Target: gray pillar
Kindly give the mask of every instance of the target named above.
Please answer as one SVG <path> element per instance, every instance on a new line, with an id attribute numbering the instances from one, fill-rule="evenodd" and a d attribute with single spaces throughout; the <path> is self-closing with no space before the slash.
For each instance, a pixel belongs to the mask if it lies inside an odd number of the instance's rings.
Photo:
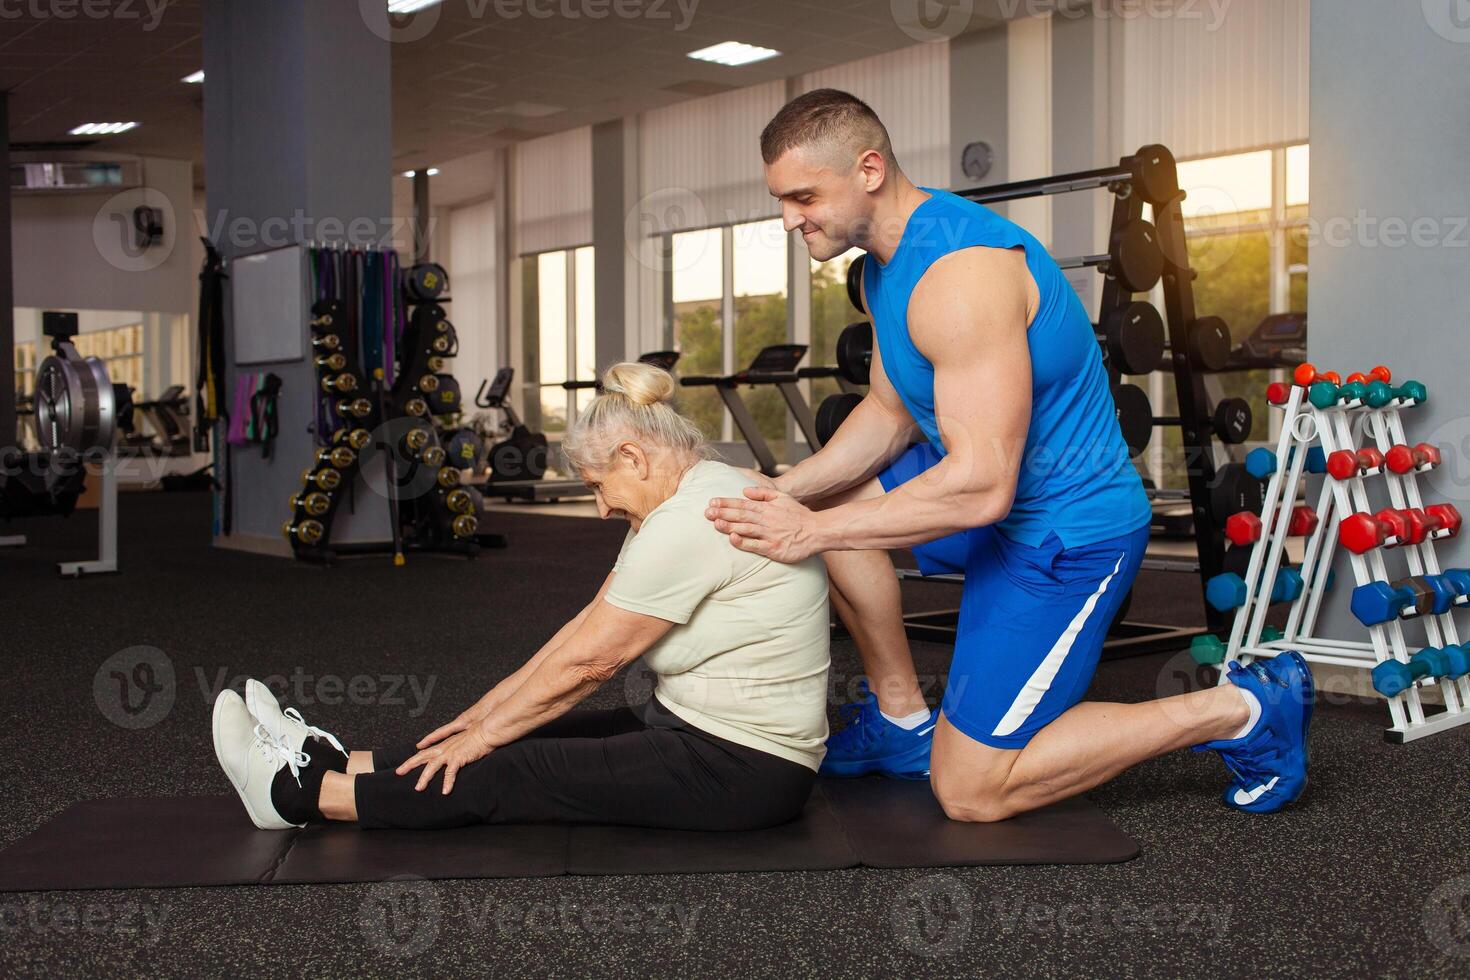
<path id="1" fill-rule="evenodd" d="M 951 186 L 958 188 L 977 186 L 977 181 L 965 175 L 961 167 L 961 152 L 969 142 L 984 141 L 993 148 L 993 165 L 988 175 L 978 183 L 989 184 L 1001 183 L 1007 179 L 1006 164 L 1008 149 L 1008 55 L 1007 29 L 1003 26 L 959 36 L 950 41 L 950 104 Z M 1004 213 L 1003 205 L 996 209 Z"/>
<path id="2" fill-rule="evenodd" d="M 1052 156 L 1054 173 L 1064 173 L 1089 169 L 1116 162 L 1105 158 L 1107 140 L 1106 87 L 1099 84 L 1097 37 L 1106 26 L 1091 15 L 1080 17 L 1054 17 L 1052 23 Z M 1058 195 L 1052 198 L 1052 253 L 1061 256 L 1091 254 L 1106 250 L 1106 225 L 1098 227 L 1096 201 L 1108 195 L 1091 192 Z M 1099 278 L 1094 270 L 1082 269 L 1073 281 L 1091 287 Z"/>
<path id="3" fill-rule="evenodd" d="M 14 325 L 13 314 L 14 300 L 12 254 L 11 202 L 9 152 L 9 93 L 0 91 L 0 173 L 5 174 L 5 185 L 0 190 L 0 449 L 18 445 L 16 434 L 17 420 L 15 408 L 14 361 Z"/>
<path id="4" fill-rule="evenodd" d="M 623 120 L 613 120 L 592 126 L 593 225 L 596 334 L 596 364 L 599 371 L 638 353 L 629 350 L 629 326 L 626 321 L 630 291 L 637 288 L 636 281 L 630 284 L 624 222 L 633 204 L 627 165 L 627 144 L 630 138 Z"/>
<path id="5" fill-rule="evenodd" d="M 1394 370 L 1396 380 L 1415 378 L 1427 384 L 1429 401 L 1402 416 L 1410 443 L 1429 442 L 1443 447 L 1444 464 L 1419 480 L 1426 502 L 1453 502 L 1463 510 L 1470 505 L 1470 423 L 1465 392 L 1465 317 L 1470 308 L 1470 188 L 1460 164 L 1470 157 L 1470 129 L 1463 124 L 1470 99 L 1470 29 L 1453 19 L 1453 4 L 1415 5 L 1412 17 L 1396 5 L 1360 1 L 1314 5 L 1311 10 L 1310 124 L 1311 148 L 1309 259 L 1310 360 L 1324 370 L 1361 371 L 1381 362 Z M 1339 586 L 1330 598 L 1326 628 L 1333 635 L 1362 636 L 1363 630 L 1345 611 L 1350 590 Z M 1467 562 L 1466 535 L 1437 544 L 1442 566 L 1453 567 Z M 1390 578 L 1405 575 L 1403 559 L 1389 553 Z M 1421 625 L 1405 624 L 1411 644 L 1423 638 Z M 1388 506 L 1375 482 L 1375 506 Z"/>
<path id="6" fill-rule="evenodd" d="M 357 4 L 293 0 L 213 0 L 204 7 L 206 209 L 211 233 L 225 258 L 318 241 L 367 245 L 390 243 L 392 230 L 390 44 L 367 26 Z M 314 452 L 315 374 L 309 354 L 292 360 L 239 367 L 234 362 L 234 337 L 227 334 L 226 405 L 231 404 L 239 371 L 270 371 L 282 378 L 279 438 L 269 461 L 253 448 L 232 451 L 234 533 L 229 545 L 284 554 L 290 551 L 279 530 L 288 513 L 287 498 L 300 488 L 300 473 Z M 359 485 L 352 513 L 339 513 L 332 540 L 343 543 L 387 539 L 389 526 L 384 496 Z M 281 331 L 297 331 L 307 353 L 306 288 L 302 289 L 301 321 L 280 323 Z"/>
<path id="7" fill-rule="evenodd" d="M 412 260 L 415 265 L 430 262 L 431 248 L 430 177 L 425 167 L 415 171 L 412 181 L 414 234 L 414 252 Z"/>

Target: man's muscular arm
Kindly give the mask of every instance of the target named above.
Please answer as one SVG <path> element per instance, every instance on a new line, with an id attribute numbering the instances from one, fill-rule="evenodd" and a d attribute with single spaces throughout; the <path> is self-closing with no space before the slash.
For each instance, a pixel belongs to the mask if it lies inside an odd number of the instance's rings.
<path id="1" fill-rule="evenodd" d="M 876 343 L 873 350 L 869 391 L 829 442 L 818 452 L 775 479 L 775 488 L 801 501 L 819 500 L 863 483 L 877 475 L 910 444 L 915 432 L 915 423 L 885 373 Z"/>
<path id="2" fill-rule="evenodd" d="M 764 488 L 747 489 L 745 501 L 714 501 L 709 514 L 738 547 L 782 561 L 794 561 L 822 551 L 898 548 L 996 522 L 1010 513 L 1027 436 L 1031 406 L 1031 369 L 1026 330 L 1035 306 L 1035 288 L 1021 251 L 976 248 L 955 252 L 933 263 L 913 292 L 908 313 L 910 336 L 934 366 L 937 421 L 947 454 L 941 462 L 888 494 L 810 513 L 789 497 Z"/>

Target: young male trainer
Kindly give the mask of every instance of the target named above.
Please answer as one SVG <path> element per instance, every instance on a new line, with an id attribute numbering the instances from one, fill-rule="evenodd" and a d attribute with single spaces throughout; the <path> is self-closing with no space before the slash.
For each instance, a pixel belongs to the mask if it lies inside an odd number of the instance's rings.
<path id="1" fill-rule="evenodd" d="M 1145 703 L 1082 702 L 1109 626 L 1141 565 L 1151 509 L 1123 441 L 1090 317 L 1057 265 L 1033 235 L 977 203 L 911 183 L 897 164 L 885 126 L 864 102 L 830 88 L 802 95 L 782 108 L 761 135 L 766 179 L 788 230 L 799 229 L 813 258 L 829 260 L 856 246 L 867 251 L 861 290 L 876 331 L 869 392 L 823 450 L 741 499 L 712 499 L 707 515 L 735 546 L 785 563 L 824 553 L 837 610 L 857 644 L 873 693 L 843 710 L 850 723 L 830 739 L 823 773 L 842 776 L 870 773 L 931 780 L 934 794 L 952 819 L 992 822 L 1081 793 L 1152 757 L 1190 746 L 1217 750 L 1234 774 L 1224 802 L 1242 810 L 1272 813 L 1296 799 L 1303 790 L 1313 686 L 1305 661 L 1294 652 L 1229 672 L 1229 685 Z M 963 572 L 965 580 L 956 644 L 941 708 L 931 712 L 922 697 L 903 627 L 898 583 L 886 549 L 912 547 L 923 573 Z"/>

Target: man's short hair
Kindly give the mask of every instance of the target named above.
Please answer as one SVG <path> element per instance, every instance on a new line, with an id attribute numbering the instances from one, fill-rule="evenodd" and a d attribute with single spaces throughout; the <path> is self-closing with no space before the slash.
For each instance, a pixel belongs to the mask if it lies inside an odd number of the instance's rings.
<path id="1" fill-rule="evenodd" d="M 836 160 L 847 158 L 849 165 L 865 150 L 878 150 L 891 165 L 896 163 L 888 132 L 874 111 L 866 103 L 849 93 L 835 89 L 825 88 L 806 93 L 788 102 L 764 128 L 761 138 L 761 152 L 766 165 L 773 163 L 788 151 L 798 147 L 811 147 Z"/>

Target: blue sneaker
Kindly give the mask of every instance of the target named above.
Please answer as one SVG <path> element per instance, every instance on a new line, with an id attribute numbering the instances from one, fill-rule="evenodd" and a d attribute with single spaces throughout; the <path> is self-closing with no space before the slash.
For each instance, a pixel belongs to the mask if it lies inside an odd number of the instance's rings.
<path id="1" fill-rule="evenodd" d="M 827 751 L 820 769 L 821 776 L 856 777 L 874 773 L 892 778 L 920 780 L 928 778 L 934 727 L 938 719 L 938 709 L 933 709 L 929 720 L 909 731 L 883 718 L 875 697 L 863 681 L 860 686 L 862 700 L 839 707 L 839 714 L 847 725 L 827 739 Z"/>
<path id="2" fill-rule="evenodd" d="M 1309 667 L 1299 653 L 1290 650 L 1264 662 L 1258 661 L 1246 666 L 1232 660 L 1227 673 L 1228 681 L 1256 696 L 1262 705 L 1262 714 L 1254 729 L 1240 738 L 1213 741 L 1195 747 L 1196 751 L 1215 750 L 1236 778 L 1222 795 L 1226 805 L 1251 813 L 1274 813 L 1300 798 L 1307 782 L 1308 754 L 1308 735 L 1314 700 L 1314 686 Z"/>

